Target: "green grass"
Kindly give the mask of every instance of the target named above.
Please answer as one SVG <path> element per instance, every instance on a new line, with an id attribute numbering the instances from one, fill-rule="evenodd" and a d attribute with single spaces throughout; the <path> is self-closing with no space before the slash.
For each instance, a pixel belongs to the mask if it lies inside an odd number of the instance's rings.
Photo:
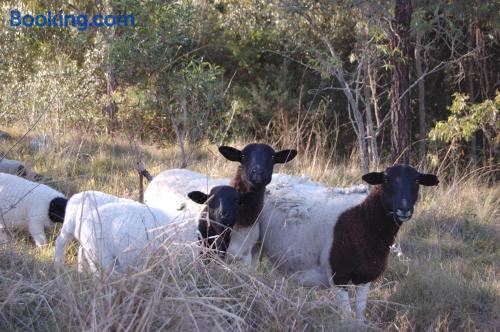
<path id="1" fill-rule="evenodd" d="M 422 188 L 414 219 L 404 226 L 398 237 L 404 257 L 391 256 L 389 267 L 383 277 L 372 286 L 367 312 L 367 323 L 342 322 L 337 315 L 332 291 L 302 288 L 278 275 L 265 262 L 256 269 L 235 265 L 194 263 L 174 252 L 152 259 L 148 270 L 111 280 L 76 273 L 74 247 L 66 256 L 67 269 L 58 275 L 53 268 L 53 243 L 42 249 L 36 248 L 26 233 L 14 234 L 11 242 L 0 249 L 0 331 L 145 330 L 301 331 L 342 331 L 377 330 L 400 331 L 500 331 L 498 264 L 500 260 L 499 210 L 500 188 L 487 179 L 475 176 L 440 184 L 437 188 Z M 138 178 L 134 169 L 139 150 L 144 163 L 153 175 L 179 165 L 177 147 L 161 148 L 139 142 L 135 148 L 126 137 L 98 138 L 75 132 L 59 138 L 49 147 L 40 151 L 30 151 L 27 141 L 23 141 L 7 157 L 31 162 L 35 171 L 50 179 L 49 183 L 69 195 L 83 190 L 94 189 L 134 199 L 138 198 Z M 347 164 L 339 165 L 320 158 L 313 162 L 308 157 L 300 156 L 296 160 L 275 170 L 298 175 L 307 174 L 314 180 L 330 185 L 348 185 L 361 182 L 357 165 Z M 190 149 L 188 168 L 214 176 L 230 176 L 237 167 L 219 156 L 214 145 L 202 144 Z M 0 151 L 6 151 L 22 133 L 8 128 L 15 138 L 10 141 L 0 141 Z"/>

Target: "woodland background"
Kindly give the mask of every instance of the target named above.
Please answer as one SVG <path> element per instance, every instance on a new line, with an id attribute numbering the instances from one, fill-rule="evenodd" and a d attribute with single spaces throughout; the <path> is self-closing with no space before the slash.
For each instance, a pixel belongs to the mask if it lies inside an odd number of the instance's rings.
<path id="1" fill-rule="evenodd" d="M 202 142 L 221 143 L 238 140 L 257 140 L 298 149 L 300 153 L 332 156 L 337 159 L 358 158 L 363 171 L 379 167 L 381 161 L 429 161 L 431 165 L 460 160 L 460 166 L 490 166 L 498 162 L 499 54 L 499 3 L 495 1 L 262 1 L 141 1 L 124 0 L 120 1 L 20 1 L 1 5 L 5 18 L 13 7 L 24 13 L 58 12 L 94 14 L 99 13 L 134 14 L 137 27 L 73 29 L 46 28 L 12 29 L 6 27 L 7 19 L 0 35 L 0 118 L 3 124 L 21 123 L 27 128 L 40 121 L 45 132 L 53 137 L 75 128 L 96 134 L 116 132 L 165 145 L 175 143 L 180 147 L 180 166 L 186 166 L 186 144 L 194 148 Z"/>

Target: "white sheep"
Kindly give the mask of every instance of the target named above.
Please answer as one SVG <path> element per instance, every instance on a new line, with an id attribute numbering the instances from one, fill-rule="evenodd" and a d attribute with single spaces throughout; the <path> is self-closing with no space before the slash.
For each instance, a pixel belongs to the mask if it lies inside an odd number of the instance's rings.
<path id="1" fill-rule="evenodd" d="M 92 211 L 81 220 L 78 238 L 81 247 L 78 258 L 78 267 L 80 272 L 87 267 L 94 273 L 101 267 L 105 271 L 115 270 L 122 273 L 129 268 L 140 268 L 150 253 L 167 246 L 168 240 L 173 238 L 183 244 L 188 243 L 196 243 L 197 239 L 195 230 L 180 223 L 173 223 L 164 211 L 136 202 L 116 202 L 103 205 Z"/>
<path id="2" fill-rule="evenodd" d="M 38 247 L 47 244 L 46 237 L 44 231 L 45 227 L 50 228 L 57 222 L 63 222 L 67 200 L 63 194 L 43 184 L 32 182 L 14 175 L 0 173 L 0 232 L 10 228 L 27 228 Z"/>
<path id="3" fill-rule="evenodd" d="M 11 160 L 3 158 L 4 159 L 0 158 L 0 173 L 5 173 L 18 176 L 34 181 L 40 181 L 42 177 L 38 174 L 34 172 L 28 164 L 15 160 Z"/>
<path id="4" fill-rule="evenodd" d="M 188 198 L 188 193 L 194 191 L 201 191 L 206 192 L 216 186 L 225 185 L 229 183 L 229 179 L 222 178 L 218 179 L 214 179 L 202 174 L 192 171 L 184 169 L 171 169 L 162 172 L 153 178 L 149 184 L 144 194 L 144 201 L 147 205 L 164 210 L 172 220 L 187 219 L 195 220 L 198 216 L 203 207 L 199 204 L 197 204 Z"/>
<path id="5" fill-rule="evenodd" d="M 131 200 L 122 198 L 112 195 L 97 191 L 85 191 L 73 195 L 68 201 L 63 225 L 56 240 L 55 249 L 55 265 L 58 269 L 62 266 L 65 248 L 72 239 L 79 239 L 80 227 L 81 221 L 86 215 L 90 215 L 92 211 L 96 211 L 99 207 L 112 202 L 134 202 Z"/>

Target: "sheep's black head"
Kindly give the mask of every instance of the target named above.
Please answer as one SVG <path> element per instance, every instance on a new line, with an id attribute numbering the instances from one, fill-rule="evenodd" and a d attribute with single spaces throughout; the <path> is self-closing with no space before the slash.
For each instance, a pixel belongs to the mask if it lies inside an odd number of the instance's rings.
<path id="1" fill-rule="evenodd" d="M 436 186 L 439 182 L 437 176 L 430 174 L 422 174 L 412 167 L 407 165 L 395 165 L 386 169 L 385 172 L 374 172 L 363 175 L 363 180 L 372 185 L 382 185 L 382 202 L 386 211 L 393 214 L 398 224 L 408 221 L 412 216 L 415 204 L 417 200 L 418 196 L 419 185 L 430 186 Z"/>
<path id="2" fill-rule="evenodd" d="M 247 193 L 239 194 L 233 187 L 227 186 L 218 186 L 211 189 L 208 195 L 199 191 L 189 192 L 188 197 L 192 200 L 197 203 L 206 205 L 204 212 L 207 216 L 199 221 L 199 230 L 204 240 L 207 240 L 207 246 L 212 247 L 215 238 L 215 249 L 225 252 L 229 243 L 229 233 L 230 229 L 236 222 L 238 218 L 240 205 L 246 204 L 246 202 L 252 200 L 254 193 Z"/>
<path id="3" fill-rule="evenodd" d="M 218 147 L 220 152 L 227 160 L 240 162 L 241 166 L 241 176 L 243 181 L 251 186 L 255 190 L 261 189 L 271 182 L 274 164 L 285 163 L 294 159 L 297 154 L 296 150 L 290 149 L 282 150 L 277 152 L 268 145 L 255 143 L 248 145 L 241 151 L 235 148 L 227 146 Z"/>

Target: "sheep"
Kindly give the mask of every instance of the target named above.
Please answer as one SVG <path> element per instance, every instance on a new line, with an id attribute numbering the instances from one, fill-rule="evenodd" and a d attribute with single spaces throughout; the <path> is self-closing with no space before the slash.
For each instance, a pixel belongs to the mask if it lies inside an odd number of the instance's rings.
<path id="1" fill-rule="evenodd" d="M 63 223 L 67 201 L 63 194 L 48 186 L 41 184 L 32 182 L 14 175 L 0 173 L 0 231 L 9 228 L 27 228 L 37 246 L 42 246 L 46 244 L 47 240 L 44 231 L 44 227 L 51 227 L 56 223 Z"/>
<path id="2" fill-rule="evenodd" d="M 191 220 L 196 224 L 199 216 L 203 209 L 200 205 L 196 204 L 191 201 L 186 199 L 188 193 L 194 191 L 198 191 L 225 185 L 229 183 L 229 179 L 224 178 L 218 179 L 211 178 L 199 173 L 183 169 L 173 169 L 164 171 L 155 177 L 146 190 L 144 196 L 146 204 L 159 208 L 165 211 L 172 220 Z M 247 206 L 256 206 L 258 202 L 258 195 L 252 193 L 241 199 L 242 204 L 239 205 L 239 211 L 236 217 L 236 224 L 241 223 L 248 224 L 247 218 L 252 217 L 253 213 L 248 213 L 244 207 Z M 217 242 L 216 247 L 221 257 L 224 257 L 227 246 L 227 243 Z M 226 229 L 226 234 L 223 238 L 229 238 L 229 229 Z M 211 236 L 214 236 L 215 228 L 211 227 Z M 214 243 L 207 243 L 211 245 Z"/>
<path id="3" fill-rule="evenodd" d="M 214 179 L 202 174 L 192 171 L 184 169 L 171 169 L 162 172 L 153 178 L 151 182 L 148 186 L 144 194 L 144 201 L 147 205 L 162 209 L 168 214 L 171 219 L 192 219 L 196 218 L 202 209 L 202 206 L 188 199 L 188 193 L 192 191 L 205 191 L 213 187 L 227 184 L 228 179 Z"/>
<path id="4" fill-rule="evenodd" d="M 197 203 L 205 206 L 197 218 L 198 232 L 199 239 L 202 243 L 202 247 L 215 249 L 221 258 L 224 258 L 228 245 L 230 241 L 231 229 L 237 221 L 245 218 L 245 216 L 239 216 L 241 207 L 252 203 L 259 196 L 255 193 L 244 193 L 240 195 L 232 186 L 216 186 L 211 189 L 209 195 L 199 191 L 193 191 L 188 194 L 189 199 Z"/>
<path id="5" fill-rule="evenodd" d="M 96 210 L 92 210 L 84 216 L 76 226 L 77 231 L 74 235 L 80 243 L 80 249 L 78 253 L 78 269 L 81 273 L 87 265 L 94 274 L 101 268 L 107 272 L 114 270 L 124 272 L 127 268 L 138 266 L 140 255 L 150 249 L 158 249 L 166 239 L 167 229 L 170 223 L 170 219 L 162 210 L 144 205 L 136 202 L 112 202 L 98 207 Z"/>
<path id="6" fill-rule="evenodd" d="M 250 264 L 252 260 L 251 248 L 253 248 L 257 242 L 259 237 L 259 224 L 255 222 L 261 212 L 264 202 L 266 185 L 270 183 L 272 178 L 274 165 L 279 164 L 286 163 L 294 159 L 298 151 L 291 149 L 287 149 L 276 152 L 273 148 L 265 144 L 252 143 L 247 145 L 241 151 L 235 148 L 227 146 L 223 146 L 219 147 L 219 152 L 228 160 L 240 163 L 236 173 L 230 183 L 238 192 L 243 193 L 252 192 L 256 194 L 250 202 L 241 206 L 240 215 L 246 218 L 238 221 L 232 230 L 231 239 L 227 252 L 229 257 Z"/>
<path id="7" fill-rule="evenodd" d="M 4 158 L 0 158 L 0 173 L 5 173 L 22 177 L 37 182 L 42 180 L 42 176 L 32 171 L 31 167 L 24 163 L 19 161 L 6 159 Z"/>
<path id="8" fill-rule="evenodd" d="M 187 196 L 201 207 L 200 215 L 195 219 L 180 218 L 173 220 L 164 210 L 134 202 L 111 202 L 85 213 L 84 217 L 76 220 L 73 236 L 79 240 L 81 248 L 79 251 L 78 264 L 80 272 L 87 264 L 92 272 L 96 272 L 99 266 L 106 270 L 111 270 L 114 266 L 117 271 L 124 271 L 127 267 L 136 266 L 138 255 L 144 251 L 157 249 L 168 239 L 187 248 L 196 257 L 200 252 L 199 248 L 208 247 L 222 248 L 228 240 L 224 236 L 226 228 L 233 226 L 238 213 L 238 204 L 244 204 L 245 199 L 253 194 L 239 195 L 234 188 L 227 186 L 215 186 L 208 195 L 200 191 L 189 192 Z"/>
<path id="9" fill-rule="evenodd" d="M 269 194 L 260 219 L 260 240 L 262 244 L 262 253 L 283 273 L 289 275 L 304 286 L 328 286 L 333 282 L 343 314 L 350 315 L 351 311 L 348 291 L 344 286 L 351 282 L 357 286 L 356 303 L 356 317 L 363 320 L 370 283 L 380 277 L 386 268 L 390 248 L 401 225 L 412 217 L 414 205 L 417 199 L 419 185 L 434 186 L 439 183 L 438 178 L 431 174 L 422 174 L 409 165 L 395 165 L 382 172 L 374 172 L 363 175 L 362 179 L 375 187 L 369 194 L 348 190 L 347 194 L 318 185 L 294 183 L 288 186 L 282 183 L 269 187 Z"/>
<path id="10" fill-rule="evenodd" d="M 56 240 L 55 249 L 55 265 L 57 269 L 60 269 L 63 261 L 65 248 L 70 241 L 79 236 L 81 220 L 87 214 L 89 214 L 94 211 L 99 207 L 112 202 L 134 202 L 131 200 L 117 197 L 112 195 L 97 191 L 85 191 L 73 195 L 69 200 L 67 204 L 63 225 Z"/>

